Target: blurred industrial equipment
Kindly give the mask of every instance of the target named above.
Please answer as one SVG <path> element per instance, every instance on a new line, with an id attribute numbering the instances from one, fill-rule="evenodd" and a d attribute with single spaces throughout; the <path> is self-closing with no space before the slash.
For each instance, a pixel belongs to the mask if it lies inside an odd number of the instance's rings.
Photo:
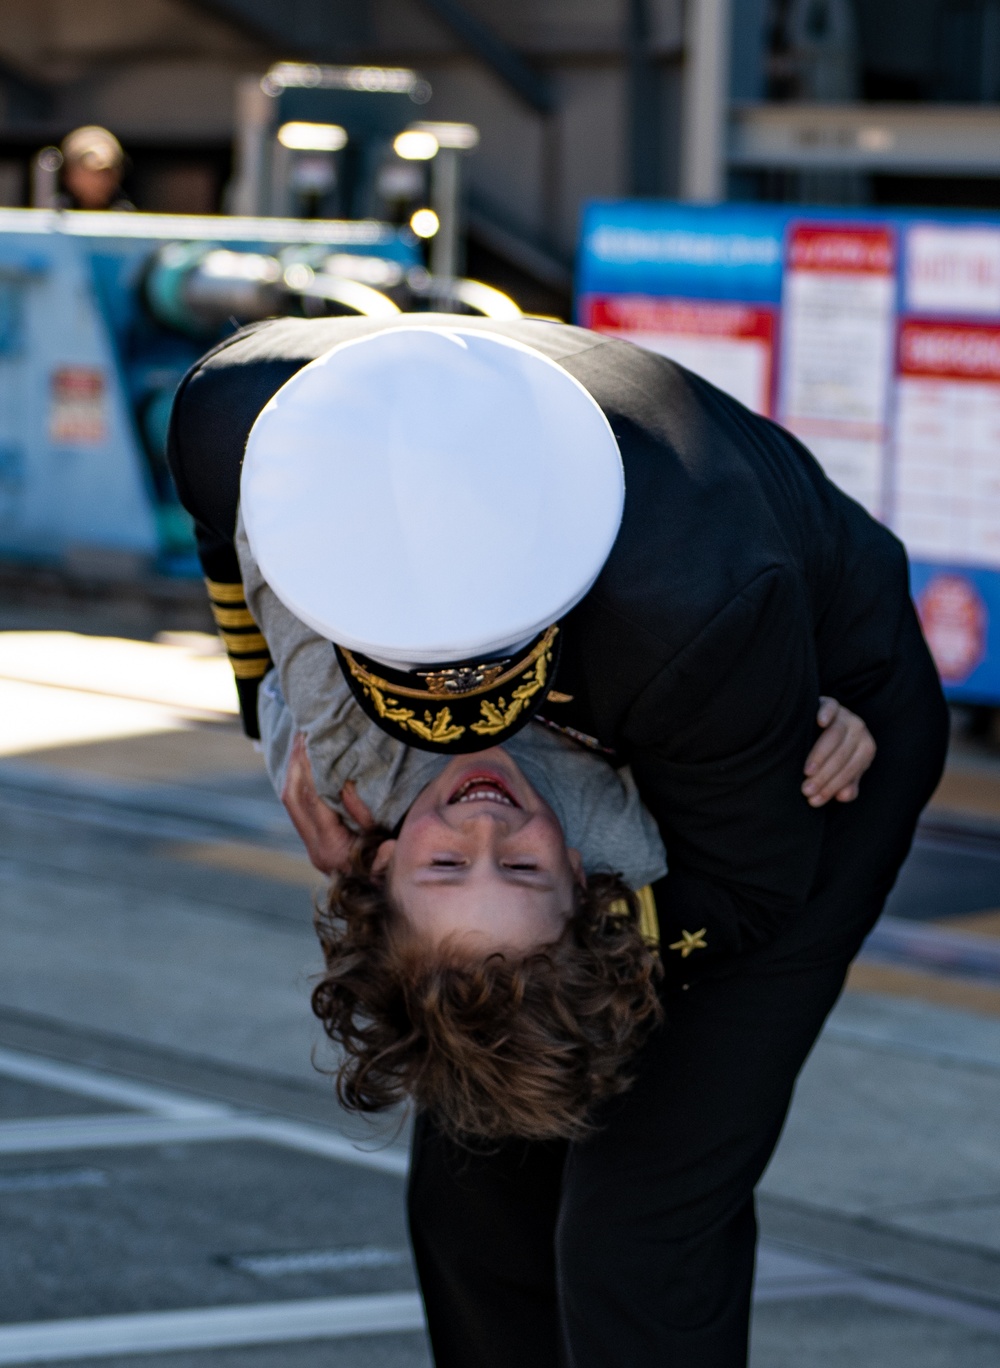
<path id="1" fill-rule="evenodd" d="M 433 310 L 507 318 L 520 316 L 516 303 L 497 289 L 459 276 L 459 157 L 479 139 L 472 125 L 421 122 L 413 117 L 430 90 L 413 71 L 365 67 L 339 68 L 285 64 L 245 86 L 231 205 L 241 216 L 209 217 L 0 208 L 0 556 L 62 566 L 72 572 L 118 578 L 147 572 L 197 574 L 191 525 L 177 498 L 164 457 L 167 428 L 175 388 L 198 355 L 242 325 L 277 315 L 357 314 L 387 318 L 403 311 Z M 58 167 L 55 156 L 36 158 L 36 190 L 41 199 L 53 193 Z"/>
<path id="2" fill-rule="evenodd" d="M 520 310 L 506 295 L 479 282 L 432 276 L 423 265 L 419 243 L 410 230 L 373 222 L 216 219 L 0 210 L 0 555 L 58 564 L 82 572 L 129 575 L 144 567 L 175 574 L 196 573 L 189 519 L 179 505 L 165 462 L 166 430 L 175 387 L 197 356 L 240 324 L 282 314 L 356 313 L 379 318 L 429 308 L 516 318 Z"/>
<path id="3" fill-rule="evenodd" d="M 238 88 L 236 175 L 229 191 L 229 207 L 235 214 L 315 217 L 371 217 L 399 224 L 421 216 L 413 226 L 418 235 L 431 240 L 429 265 L 434 275 L 452 278 L 460 274 L 461 210 L 460 159 L 479 143 L 479 131 L 469 123 L 419 120 L 419 108 L 431 97 L 430 85 L 411 69 L 351 66 L 324 66 L 291 62 L 276 65 L 262 78 L 247 76 Z"/>
<path id="4" fill-rule="evenodd" d="M 0 555 L 118 577 L 150 569 L 179 574 L 196 572 L 189 521 L 178 503 L 165 462 L 166 428 L 175 387 L 197 356 L 239 324 L 279 313 L 397 313 L 408 272 L 421 284 L 426 274 L 412 233 L 369 221 L 323 223 L 0 209 Z"/>

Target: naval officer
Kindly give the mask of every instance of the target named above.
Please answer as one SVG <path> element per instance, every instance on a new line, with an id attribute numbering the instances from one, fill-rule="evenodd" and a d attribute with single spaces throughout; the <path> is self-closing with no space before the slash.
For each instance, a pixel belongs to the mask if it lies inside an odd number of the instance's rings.
<path id="1" fill-rule="evenodd" d="M 426 317 L 385 326 L 364 320 L 278 321 L 241 335 L 209 356 L 189 377 L 176 405 L 171 453 L 182 498 L 195 515 L 212 598 L 233 626 L 234 659 L 251 728 L 254 685 L 270 667 L 266 639 L 245 619 L 235 536 L 243 444 L 267 405 L 272 417 L 324 368 L 330 404 L 320 429 L 299 427 L 291 401 L 286 456 L 322 432 L 328 453 L 342 453 L 337 408 L 401 414 L 392 452 L 405 458 L 407 401 L 430 384 L 423 413 L 479 415 L 464 431 L 469 456 L 490 473 L 494 500 L 512 485 L 539 545 L 553 504 L 539 499 L 509 437 L 537 451 L 560 441 L 542 371 L 565 375 L 559 401 L 571 435 L 595 432 L 567 396 L 600 410 L 624 468 L 624 510 L 599 575 L 581 598 L 553 596 L 558 622 L 520 622 L 462 657 L 458 635 L 417 641 L 396 621 L 391 639 L 339 632 L 340 670 L 358 705 L 385 733 L 441 756 L 488 739 L 472 728 L 485 722 L 493 744 L 537 714 L 627 765 L 665 844 L 670 873 L 657 883 L 666 1024 L 652 1031 L 636 1058 L 632 1089 L 606 1102 L 586 1140 L 496 1143 L 470 1157 L 428 1111 L 419 1116 L 411 1194 L 411 1226 L 438 1364 L 658 1364 L 736 1365 L 744 1361 L 754 1243 L 753 1188 L 776 1141 L 794 1078 L 895 875 L 941 766 L 946 725 L 941 695 L 908 598 L 905 558 L 897 542 L 831 485 L 795 440 L 666 360 L 579 330 L 528 321 L 505 324 Z M 274 561 L 275 587 L 306 623 L 325 631 L 362 582 L 379 578 L 381 544 L 368 523 L 340 557 L 352 503 L 315 508 L 297 494 L 306 569 L 297 579 Z M 825 808 L 799 790 L 820 694 L 834 694 L 863 717 L 879 747 L 857 803 Z M 483 505 L 467 504 L 465 522 L 439 524 L 429 492 L 445 497 L 448 485 L 390 463 L 405 490 L 422 501 L 453 589 L 516 576 L 525 538 L 487 542 L 475 534 Z M 317 572 L 344 597 L 333 615 L 315 601 Z M 268 576 L 268 535 L 260 523 L 248 538 Z M 421 590 L 398 579 L 381 583 L 383 600 Z M 516 382 L 482 386 L 510 373 L 508 353 L 517 352 Z M 425 471 L 445 473 L 425 440 Z M 271 466 L 270 495 L 280 503 L 283 482 Z"/>

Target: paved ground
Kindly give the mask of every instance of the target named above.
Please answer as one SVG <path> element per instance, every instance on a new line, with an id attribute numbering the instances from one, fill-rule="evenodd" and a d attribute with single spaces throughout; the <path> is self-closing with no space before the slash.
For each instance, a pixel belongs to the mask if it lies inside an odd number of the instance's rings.
<path id="1" fill-rule="evenodd" d="M 306 999 L 318 961 L 309 919 L 315 880 L 234 721 L 226 665 L 203 636 L 174 636 L 165 644 L 0 634 L 0 1364 L 80 1360 L 114 1368 L 425 1368 L 429 1363 L 401 1217 L 406 1125 L 397 1117 L 375 1134 L 338 1113 L 309 1053 L 319 1047 Z M 985 1367 L 1000 1362 L 1000 939 L 1000 766 L 982 748 L 957 746 L 947 781 L 882 927 L 804 1073 L 784 1139 L 762 1187 L 763 1242 L 754 1324 L 753 1368 Z"/>

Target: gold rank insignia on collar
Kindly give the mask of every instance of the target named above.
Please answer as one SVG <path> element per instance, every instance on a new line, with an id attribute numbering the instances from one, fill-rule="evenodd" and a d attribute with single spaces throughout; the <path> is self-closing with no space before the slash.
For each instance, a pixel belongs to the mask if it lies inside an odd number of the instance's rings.
<path id="1" fill-rule="evenodd" d="M 472 753 L 502 743 L 527 724 L 545 699 L 556 674 L 560 629 L 554 624 L 537 635 L 520 653 L 485 661 L 467 660 L 410 671 L 393 668 L 346 648 L 334 647 L 343 673 L 361 708 L 383 731 L 419 749 L 448 754 Z"/>
<path id="2" fill-rule="evenodd" d="M 681 930 L 681 939 L 669 945 L 668 950 L 679 952 L 682 959 L 688 958 L 693 951 L 700 949 L 707 949 L 706 932 L 707 928 L 703 928 L 693 933 L 686 930 Z"/>

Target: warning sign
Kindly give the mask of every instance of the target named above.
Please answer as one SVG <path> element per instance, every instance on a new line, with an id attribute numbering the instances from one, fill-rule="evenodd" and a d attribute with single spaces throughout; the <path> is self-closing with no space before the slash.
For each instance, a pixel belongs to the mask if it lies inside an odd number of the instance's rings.
<path id="1" fill-rule="evenodd" d="M 665 355 L 719 387 L 756 412 L 769 416 L 771 409 L 772 371 L 775 328 L 775 310 L 747 305 L 637 296 L 587 300 L 586 325 L 600 332 L 618 335 L 656 352 Z"/>
<path id="2" fill-rule="evenodd" d="M 985 605 L 973 583 L 962 575 L 941 573 L 932 577 L 919 597 L 917 606 L 924 634 L 942 679 L 947 684 L 962 684 L 985 657 L 988 617 Z"/>
<path id="3" fill-rule="evenodd" d="M 51 376 L 49 435 L 52 441 L 60 444 L 89 445 L 101 443 L 106 437 L 104 372 L 99 368 L 80 366 L 67 366 L 56 369 Z"/>

